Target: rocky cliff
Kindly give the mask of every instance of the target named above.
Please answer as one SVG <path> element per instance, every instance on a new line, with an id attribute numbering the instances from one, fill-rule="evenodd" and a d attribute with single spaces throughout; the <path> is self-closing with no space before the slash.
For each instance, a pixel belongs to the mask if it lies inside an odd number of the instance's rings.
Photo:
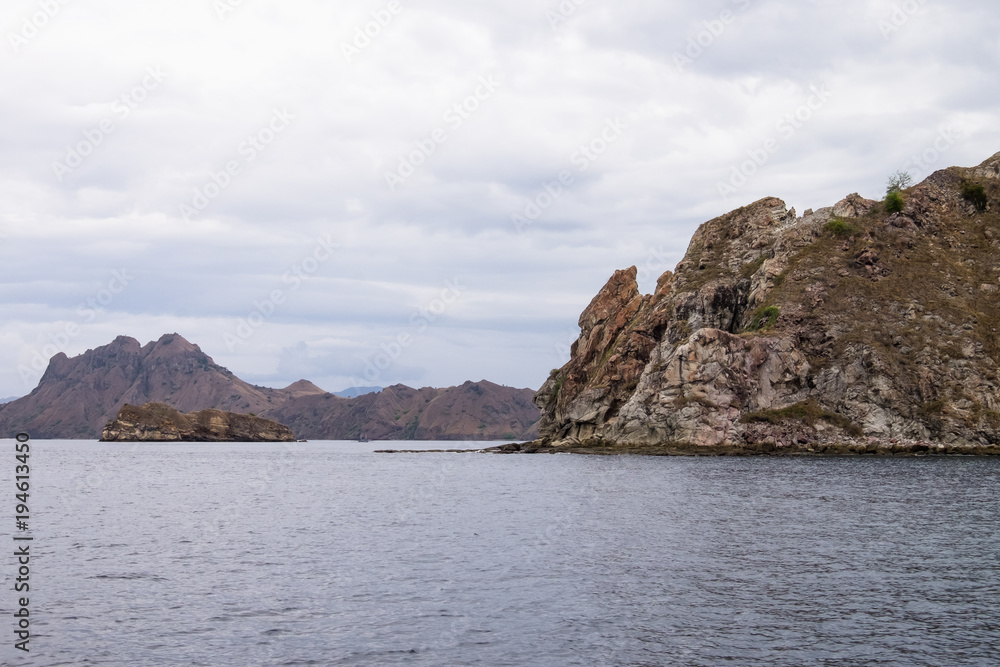
<path id="1" fill-rule="evenodd" d="M 288 427 L 276 422 L 249 415 L 208 409 L 189 414 L 184 414 L 168 405 L 161 403 L 149 403 L 140 407 L 129 405 L 123 406 L 116 418 L 105 426 L 102 432 L 101 441 L 248 442 L 294 442 L 296 437 Z"/>
<path id="2" fill-rule="evenodd" d="M 908 452 L 933 451 L 1000 452 L 1000 253 L 1000 152 L 976 168 L 949 168 L 902 192 L 903 210 L 890 213 L 886 204 L 851 195 L 833 206 L 798 216 L 779 199 L 768 197 L 703 224 L 696 232 L 682 261 L 659 279 L 654 294 L 639 294 L 634 267 L 616 272 L 579 318 L 581 333 L 565 366 L 553 372 L 534 399 L 542 411 L 539 440 L 522 449 L 534 451 L 768 452 Z"/>
<path id="3" fill-rule="evenodd" d="M 184 413 L 210 409 L 239 413 L 252 413 L 287 424 L 303 439 L 353 439 L 362 434 L 371 439 L 441 439 L 458 440 L 529 439 L 537 437 L 538 408 L 532 403 L 533 390 L 505 387 L 484 381 L 443 389 L 413 389 L 400 385 L 350 399 L 338 397 L 303 379 L 279 390 L 251 385 L 213 361 L 200 348 L 174 333 L 142 346 L 133 338 L 120 336 L 111 343 L 70 359 L 63 353 L 53 357 L 38 386 L 27 396 L 0 407 L 0 438 L 24 431 L 36 438 L 99 438 L 103 427 L 127 404 L 165 403 Z"/>

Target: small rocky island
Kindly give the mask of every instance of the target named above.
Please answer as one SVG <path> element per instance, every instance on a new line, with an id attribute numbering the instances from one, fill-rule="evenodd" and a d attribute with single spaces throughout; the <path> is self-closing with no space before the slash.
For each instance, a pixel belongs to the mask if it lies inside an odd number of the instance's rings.
<path id="1" fill-rule="evenodd" d="M 148 403 L 140 407 L 126 404 L 119 412 L 116 418 L 104 427 L 101 442 L 144 442 L 294 442 L 296 438 L 291 429 L 280 423 L 250 415 L 211 409 L 185 414 L 164 403 Z"/>

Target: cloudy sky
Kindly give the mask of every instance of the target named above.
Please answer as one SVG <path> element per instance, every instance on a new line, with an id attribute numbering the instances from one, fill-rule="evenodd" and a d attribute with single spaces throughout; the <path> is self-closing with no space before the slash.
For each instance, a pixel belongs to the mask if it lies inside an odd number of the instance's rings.
<path id="1" fill-rule="evenodd" d="M 7 0 L 0 15 L 0 277 L 0 396 L 27 394 L 55 351 L 75 355 L 125 334 L 146 342 L 177 331 L 246 380 L 279 387 L 305 376 L 331 392 L 353 385 L 447 386 L 473 378 L 535 388 L 567 358 L 580 312 L 615 269 L 638 265 L 644 292 L 680 259 L 697 224 L 763 196 L 778 196 L 800 211 L 832 204 L 851 191 L 879 199 L 889 173 L 905 168 L 919 180 L 938 167 L 975 165 L 1000 149 L 1000 11 L 988 0 L 715 0 L 692 2 L 622 0 L 382 1 L 151 0 L 147 2 Z"/>

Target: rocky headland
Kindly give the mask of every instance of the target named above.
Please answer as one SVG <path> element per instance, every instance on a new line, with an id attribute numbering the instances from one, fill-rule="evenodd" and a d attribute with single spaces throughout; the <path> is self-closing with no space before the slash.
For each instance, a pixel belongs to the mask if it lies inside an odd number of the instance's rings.
<path id="1" fill-rule="evenodd" d="M 280 423 L 251 415 L 208 409 L 188 414 L 184 414 L 168 405 L 161 403 L 149 403 L 140 407 L 126 404 L 119 412 L 116 418 L 105 426 L 100 441 L 111 442 L 173 441 L 178 442 L 295 442 L 295 437 L 291 429 Z"/>
<path id="2" fill-rule="evenodd" d="M 976 168 L 948 168 L 901 192 L 901 208 L 851 194 L 835 205 L 799 215 L 778 198 L 766 198 L 704 223 L 696 232 L 681 263 L 660 277 L 653 295 L 638 292 L 635 267 L 617 271 L 579 317 L 580 333 L 567 364 L 553 372 L 533 399 L 542 411 L 538 440 L 505 446 L 496 451 L 673 454 L 914 454 L 937 453 L 1000 454 L 1000 206 L 1000 152 Z"/>

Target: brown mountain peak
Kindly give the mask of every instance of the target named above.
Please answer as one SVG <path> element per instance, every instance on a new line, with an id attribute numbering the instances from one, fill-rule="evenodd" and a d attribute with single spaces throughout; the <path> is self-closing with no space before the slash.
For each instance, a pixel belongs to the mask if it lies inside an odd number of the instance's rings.
<path id="1" fill-rule="evenodd" d="M 169 404 L 171 410 L 187 414 L 213 409 L 278 419 L 305 437 L 317 439 L 354 439 L 363 434 L 373 439 L 485 439 L 534 437 L 538 411 L 530 402 L 531 390 L 501 387 L 485 381 L 466 383 L 466 390 L 425 388 L 417 390 L 401 384 L 352 399 L 336 397 L 303 378 L 281 390 L 250 385 L 216 363 L 198 347 L 175 332 L 140 347 L 137 340 L 121 335 L 109 344 L 70 358 L 63 354 L 54 356 L 42 381 L 30 395 L 4 405 L 0 417 L 0 434 L 26 431 L 36 438 L 98 438 L 103 428 L 127 404 L 138 407 L 150 403 Z"/>
<path id="2" fill-rule="evenodd" d="M 308 380 L 301 379 L 280 390 L 283 392 L 295 396 L 301 396 L 321 394 L 326 394 L 327 392 Z"/>

